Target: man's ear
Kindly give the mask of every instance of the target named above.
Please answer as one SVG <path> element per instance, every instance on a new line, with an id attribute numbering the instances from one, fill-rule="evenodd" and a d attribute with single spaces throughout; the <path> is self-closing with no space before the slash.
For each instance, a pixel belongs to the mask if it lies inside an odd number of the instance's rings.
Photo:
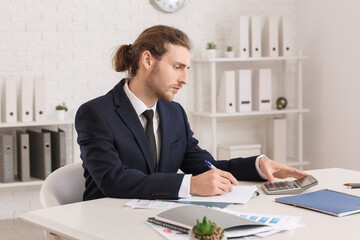
<path id="1" fill-rule="evenodd" d="M 144 69 L 150 69 L 152 67 L 154 60 L 154 59 L 151 54 L 150 51 L 147 50 L 143 52 L 141 56 L 141 61 L 142 65 L 146 68 Z"/>

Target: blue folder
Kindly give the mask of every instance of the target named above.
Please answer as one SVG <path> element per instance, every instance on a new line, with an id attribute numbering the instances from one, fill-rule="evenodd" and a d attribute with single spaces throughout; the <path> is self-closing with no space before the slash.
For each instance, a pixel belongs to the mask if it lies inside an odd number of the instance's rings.
<path id="1" fill-rule="evenodd" d="M 276 198 L 275 201 L 281 203 L 287 204 L 312 210 L 328 214 L 335 216 L 340 217 L 360 212 L 360 197 L 328 189 L 323 189 L 325 190 L 321 190 L 309 193 L 292 196 L 286 197 Z"/>

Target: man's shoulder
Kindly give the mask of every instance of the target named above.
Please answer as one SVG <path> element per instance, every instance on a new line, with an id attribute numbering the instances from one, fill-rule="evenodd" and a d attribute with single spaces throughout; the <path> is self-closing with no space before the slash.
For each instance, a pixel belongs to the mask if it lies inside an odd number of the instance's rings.
<path id="1" fill-rule="evenodd" d="M 123 85 L 122 81 L 120 82 L 114 86 L 114 88 L 109 91 L 105 94 L 92 99 L 91 99 L 81 105 L 95 106 L 102 105 L 100 106 L 105 106 L 113 102 L 114 100 L 114 92 L 118 91 L 118 95 L 121 94 L 119 88 L 121 88 Z M 105 103 L 106 105 L 104 105 Z"/>
<path id="2" fill-rule="evenodd" d="M 159 105 L 169 110 L 172 110 L 177 111 L 182 110 L 183 112 L 183 108 L 180 103 L 174 101 L 170 101 L 160 100 L 158 101 L 158 105 Z"/>
<path id="3" fill-rule="evenodd" d="M 87 101 L 88 102 L 83 103 L 82 106 L 93 106 L 102 105 L 112 99 L 112 96 L 111 91 L 106 94 L 101 96 L 99 96 L 97 97 Z"/>

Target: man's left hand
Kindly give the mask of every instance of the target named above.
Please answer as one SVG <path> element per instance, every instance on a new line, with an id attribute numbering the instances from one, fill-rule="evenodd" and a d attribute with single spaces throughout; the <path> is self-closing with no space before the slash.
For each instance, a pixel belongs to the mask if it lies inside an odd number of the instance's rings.
<path id="1" fill-rule="evenodd" d="M 267 177 L 270 184 L 274 184 L 275 181 L 274 178 L 282 178 L 280 179 L 291 177 L 296 178 L 300 178 L 308 175 L 308 174 L 302 171 L 285 165 L 272 160 L 265 157 L 261 157 L 259 160 L 259 165 L 260 169 Z"/>

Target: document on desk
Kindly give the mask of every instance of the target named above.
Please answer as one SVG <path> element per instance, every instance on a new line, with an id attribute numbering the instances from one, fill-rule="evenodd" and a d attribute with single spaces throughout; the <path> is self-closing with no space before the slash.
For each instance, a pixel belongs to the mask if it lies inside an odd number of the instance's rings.
<path id="1" fill-rule="evenodd" d="M 249 236 L 249 238 L 261 238 L 269 236 L 278 233 L 278 232 L 290 230 L 304 226 L 303 224 L 299 224 L 300 218 L 301 217 L 295 216 L 267 215 L 256 213 L 245 213 L 224 209 L 220 211 L 222 211 L 238 216 L 256 221 L 257 222 L 264 223 L 268 224 L 271 228 L 270 230 L 263 232 L 257 233 L 253 235 Z M 189 239 L 189 235 L 185 233 L 178 231 L 152 223 L 147 222 L 152 228 L 163 236 L 167 239 L 172 240 L 184 240 Z"/>
<path id="2" fill-rule="evenodd" d="M 268 224 L 272 229 L 268 231 L 255 234 L 255 236 L 260 237 L 266 237 L 279 232 L 299 228 L 305 226 L 304 224 L 299 224 L 300 220 L 300 216 L 295 216 L 273 215 L 268 215 L 256 213 L 245 213 L 234 211 L 227 209 L 222 209 L 221 211 L 252 220 L 258 222 L 266 224 Z"/>
<path id="3" fill-rule="evenodd" d="M 255 186 L 233 186 L 233 190 L 222 195 L 211 196 L 207 197 L 197 196 L 192 196 L 188 198 L 182 198 L 177 201 L 202 202 L 212 202 L 231 203 L 246 204 L 256 190 L 258 188 L 254 185 Z"/>
<path id="4" fill-rule="evenodd" d="M 170 202 L 159 200 L 154 200 L 138 199 L 134 199 L 129 202 L 125 205 L 135 209 L 135 208 L 146 209 L 168 209 L 176 207 L 178 207 L 184 205 L 180 203 Z"/>

